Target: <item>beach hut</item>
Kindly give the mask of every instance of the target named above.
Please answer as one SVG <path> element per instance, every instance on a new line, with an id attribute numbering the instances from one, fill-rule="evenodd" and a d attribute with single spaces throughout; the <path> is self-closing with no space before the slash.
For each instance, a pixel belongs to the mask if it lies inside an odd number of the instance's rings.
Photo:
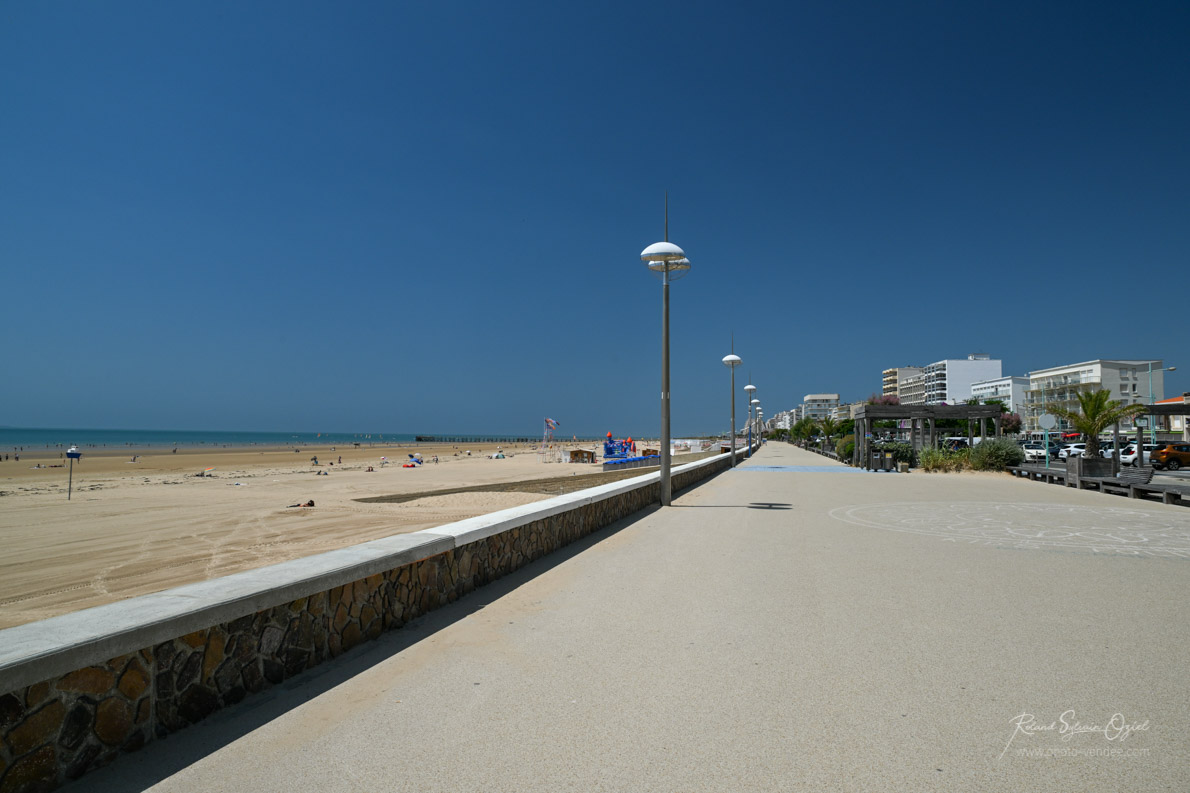
<path id="1" fill-rule="evenodd" d="M 569 461 L 572 463 L 595 463 L 597 460 L 596 451 L 587 449 L 573 449 L 569 451 Z"/>

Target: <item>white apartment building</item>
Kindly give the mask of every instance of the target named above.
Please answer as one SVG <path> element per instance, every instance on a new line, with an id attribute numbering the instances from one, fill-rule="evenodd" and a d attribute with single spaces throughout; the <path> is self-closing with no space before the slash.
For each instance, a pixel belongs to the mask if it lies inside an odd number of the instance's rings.
<path id="1" fill-rule="evenodd" d="M 1055 405 L 1076 412 L 1079 408 L 1077 393 L 1105 389 L 1111 393 L 1113 399 L 1120 400 L 1126 404 L 1139 403 L 1149 404 L 1164 398 L 1163 362 L 1159 360 L 1095 360 L 1030 372 L 1026 401 L 1025 430 L 1034 432 L 1041 431 L 1037 419 Z M 1058 429 L 1069 429 L 1067 422 L 1059 420 Z M 1129 428 L 1133 426 L 1130 422 L 1122 426 Z"/>
<path id="2" fill-rule="evenodd" d="M 833 412 L 839 405 L 840 395 L 836 394 L 806 394 L 801 405 L 803 417 L 817 421 L 829 417 L 833 417 Z"/>
<path id="3" fill-rule="evenodd" d="M 924 372 L 909 377 L 900 383 L 898 397 L 901 405 L 926 405 L 926 377 Z"/>
<path id="4" fill-rule="evenodd" d="M 781 411 L 771 418 L 765 421 L 766 428 L 771 430 L 780 429 L 789 430 L 796 421 L 793 417 L 795 411 Z"/>
<path id="5" fill-rule="evenodd" d="M 969 355 L 966 359 L 947 359 L 930 364 L 924 368 L 925 386 L 925 404 L 935 405 L 944 404 L 952 405 L 964 403 L 972 397 L 971 383 L 1002 377 L 1002 362 L 998 359 L 992 359 L 987 354 L 977 353 Z"/>
<path id="6" fill-rule="evenodd" d="M 1008 407 L 1010 411 L 1019 414 L 1023 418 L 1025 414 L 1026 391 L 1029 385 L 1029 378 L 1022 376 L 1007 376 L 998 378 L 971 383 L 971 396 L 983 403 L 993 399 L 1004 402 Z"/>
<path id="7" fill-rule="evenodd" d="M 924 369 L 920 367 L 898 367 L 883 370 L 882 375 L 882 394 L 900 396 L 900 387 L 908 378 L 923 374 Z"/>

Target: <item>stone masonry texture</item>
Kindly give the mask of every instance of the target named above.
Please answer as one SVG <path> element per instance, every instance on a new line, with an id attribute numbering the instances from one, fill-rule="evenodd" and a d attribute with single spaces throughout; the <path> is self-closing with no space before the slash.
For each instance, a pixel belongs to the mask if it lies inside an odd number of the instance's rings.
<path id="1" fill-rule="evenodd" d="M 654 483 L 497 534 L 459 548 L 220 624 L 10 692 L 0 693 L 0 793 L 34 793 L 51 790 L 146 744 L 197 723 L 212 714 L 411 621 L 576 540 L 658 502 L 660 486 Z M 720 463 L 674 474 L 672 483 L 675 492 L 728 467 L 726 457 Z"/>

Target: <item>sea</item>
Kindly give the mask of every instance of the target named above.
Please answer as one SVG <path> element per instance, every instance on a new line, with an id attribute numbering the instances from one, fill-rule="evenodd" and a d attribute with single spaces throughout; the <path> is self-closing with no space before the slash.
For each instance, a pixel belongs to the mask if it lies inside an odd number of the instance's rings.
<path id="1" fill-rule="evenodd" d="M 178 449 L 310 446 L 328 445 L 333 446 L 411 444 L 420 436 L 405 433 L 265 432 L 241 432 L 177 430 L 74 429 L 64 428 L 22 428 L 0 427 L 0 451 L 19 449 L 30 451 L 46 449 L 64 449 L 74 446 L 85 448 Z M 434 434 L 434 438 L 464 438 L 475 443 L 505 441 L 513 435 L 460 434 L 456 435 Z M 529 437 L 523 433 L 514 437 Z"/>

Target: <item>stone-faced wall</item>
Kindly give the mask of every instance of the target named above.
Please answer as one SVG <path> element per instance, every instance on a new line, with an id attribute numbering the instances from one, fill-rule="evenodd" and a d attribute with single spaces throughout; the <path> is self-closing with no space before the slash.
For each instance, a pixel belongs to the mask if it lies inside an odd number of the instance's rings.
<path id="1" fill-rule="evenodd" d="M 654 480 L 628 491 L 531 522 L 412 563 L 231 620 L 0 695 L 0 793 L 47 791 L 157 739 L 201 721 L 207 716 L 379 636 L 594 531 L 658 502 L 660 485 Z M 671 483 L 675 492 L 728 467 L 726 455 L 711 464 L 675 472 Z"/>

